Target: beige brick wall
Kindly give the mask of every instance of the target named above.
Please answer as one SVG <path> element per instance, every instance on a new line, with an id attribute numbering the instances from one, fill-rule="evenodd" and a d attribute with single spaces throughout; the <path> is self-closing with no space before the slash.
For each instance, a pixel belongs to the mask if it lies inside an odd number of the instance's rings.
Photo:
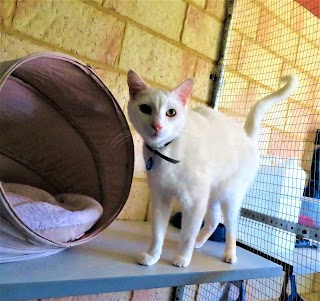
<path id="1" fill-rule="evenodd" d="M 102 0 L 1 0 L 0 5 L 1 28 L 0 47 L 2 61 L 18 58 L 38 51 L 56 51 L 72 55 L 86 63 L 90 64 L 112 92 L 126 114 L 128 95 L 126 80 L 126 73 L 131 67 L 142 75 L 150 85 L 170 89 L 189 77 L 195 77 L 195 86 L 191 106 L 206 104 L 211 99 L 212 83 L 208 78 L 214 71 L 217 61 L 223 23 L 226 11 L 226 0 L 184 0 L 152 1 L 138 0 L 134 1 Z M 136 165 L 132 189 L 127 205 L 118 217 L 122 219 L 146 219 L 149 199 L 146 183 L 146 175 L 141 154 L 142 141 L 131 126 L 135 144 Z"/>
<path id="2" fill-rule="evenodd" d="M 126 109 L 129 96 L 126 81 L 126 72 L 132 68 L 142 75 L 151 86 L 171 89 L 188 77 L 195 77 L 195 86 L 190 107 L 207 104 L 211 98 L 212 83 L 208 78 L 215 68 L 219 51 L 222 28 L 226 11 L 226 0 L 136 0 L 132 1 L 114 0 L 0 0 L 1 35 L 0 40 L 0 60 L 5 61 L 42 51 L 56 51 L 71 55 L 90 65 L 112 92 L 127 116 Z M 143 159 L 141 154 L 142 140 L 130 124 L 135 144 L 135 172 L 131 191 L 127 203 L 117 218 L 128 220 L 146 220 L 148 216 L 149 196 Z M 172 289 L 152 290 L 93 296 L 62 298 L 56 300 L 118 300 L 125 301 L 134 300 L 163 301 L 171 299 Z"/>

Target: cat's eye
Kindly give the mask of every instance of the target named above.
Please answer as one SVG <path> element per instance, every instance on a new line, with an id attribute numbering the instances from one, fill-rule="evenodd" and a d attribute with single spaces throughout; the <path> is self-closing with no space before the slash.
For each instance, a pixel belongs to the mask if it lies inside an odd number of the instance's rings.
<path id="1" fill-rule="evenodd" d="M 151 107 L 149 105 L 143 104 L 141 105 L 140 106 L 140 111 L 145 114 L 151 115 L 152 111 Z"/>
<path id="2" fill-rule="evenodd" d="M 171 109 L 167 110 L 166 114 L 168 117 L 172 117 L 176 115 L 176 111 L 174 109 Z"/>

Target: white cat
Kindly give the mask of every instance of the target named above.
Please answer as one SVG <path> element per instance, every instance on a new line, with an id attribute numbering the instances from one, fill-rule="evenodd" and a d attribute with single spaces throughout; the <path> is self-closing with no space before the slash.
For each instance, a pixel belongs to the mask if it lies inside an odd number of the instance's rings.
<path id="1" fill-rule="evenodd" d="M 127 79 L 130 96 L 128 111 L 130 120 L 145 142 L 144 153 L 147 169 L 148 182 L 151 195 L 152 225 L 153 238 L 149 250 L 138 259 L 140 264 L 149 266 L 155 264 L 160 258 L 166 230 L 171 211 L 172 202 L 175 198 L 181 206 L 182 216 L 181 239 L 177 253 L 173 260 L 173 264 L 179 267 L 186 267 L 190 263 L 194 247 L 200 248 L 214 231 L 220 220 L 220 213 L 222 209 L 227 232 L 224 260 L 229 263 L 237 262 L 236 249 L 237 218 L 244 197 L 257 172 L 259 165 L 259 157 L 257 141 L 261 121 L 266 111 L 274 104 L 286 99 L 298 85 L 298 78 L 292 74 L 281 79 L 288 84 L 277 91 L 257 102 L 250 111 L 243 129 L 234 119 L 209 108 L 202 107 L 192 110 L 188 109 L 187 103 L 193 87 L 193 79 L 188 79 L 171 91 L 149 88 L 136 72 L 129 70 Z M 204 217 L 205 225 L 199 233 L 200 227 Z"/>

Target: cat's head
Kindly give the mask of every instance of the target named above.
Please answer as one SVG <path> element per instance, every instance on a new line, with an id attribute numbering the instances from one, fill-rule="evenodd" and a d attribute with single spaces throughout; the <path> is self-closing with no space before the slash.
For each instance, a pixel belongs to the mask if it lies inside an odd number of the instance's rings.
<path id="1" fill-rule="evenodd" d="M 171 91 L 167 91 L 148 87 L 141 77 L 136 72 L 129 70 L 127 80 L 129 88 L 130 100 L 128 106 L 128 111 L 130 120 L 138 132 L 147 144 L 155 148 L 160 147 L 173 140 L 180 134 L 185 125 L 186 116 L 188 110 L 187 103 L 193 88 L 193 79 L 188 79 Z"/>

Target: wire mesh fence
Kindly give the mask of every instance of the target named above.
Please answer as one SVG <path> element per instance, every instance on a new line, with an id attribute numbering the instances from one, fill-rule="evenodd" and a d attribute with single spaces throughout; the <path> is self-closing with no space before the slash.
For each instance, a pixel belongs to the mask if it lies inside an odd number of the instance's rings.
<path id="1" fill-rule="evenodd" d="M 287 74 L 293 73 L 298 75 L 300 82 L 299 87 L 289 99 L 273 107 L 264 118 L 259 141 L 261 164 L 257 177 L 244 200 L 239 223 L 238 236 L 239 244 L 246 246 L 253 252 L 277 261 L 285 267 L 282 277 L 241 281 L 236 283 L 217 283 L 186 286 L 183 293 L 183 300 L 258 300 L 320 300 L 320 250 L 319 246 L 320 226 L 320 182 L 319 178 L 320 158 L 320 1 L 312 0 L 240 0 L 233 6 L 232 17 L 219 82 L 216 89 L 215 108 L 243 122 L 252 104 L 280 87 L 279 78 Z"/>

